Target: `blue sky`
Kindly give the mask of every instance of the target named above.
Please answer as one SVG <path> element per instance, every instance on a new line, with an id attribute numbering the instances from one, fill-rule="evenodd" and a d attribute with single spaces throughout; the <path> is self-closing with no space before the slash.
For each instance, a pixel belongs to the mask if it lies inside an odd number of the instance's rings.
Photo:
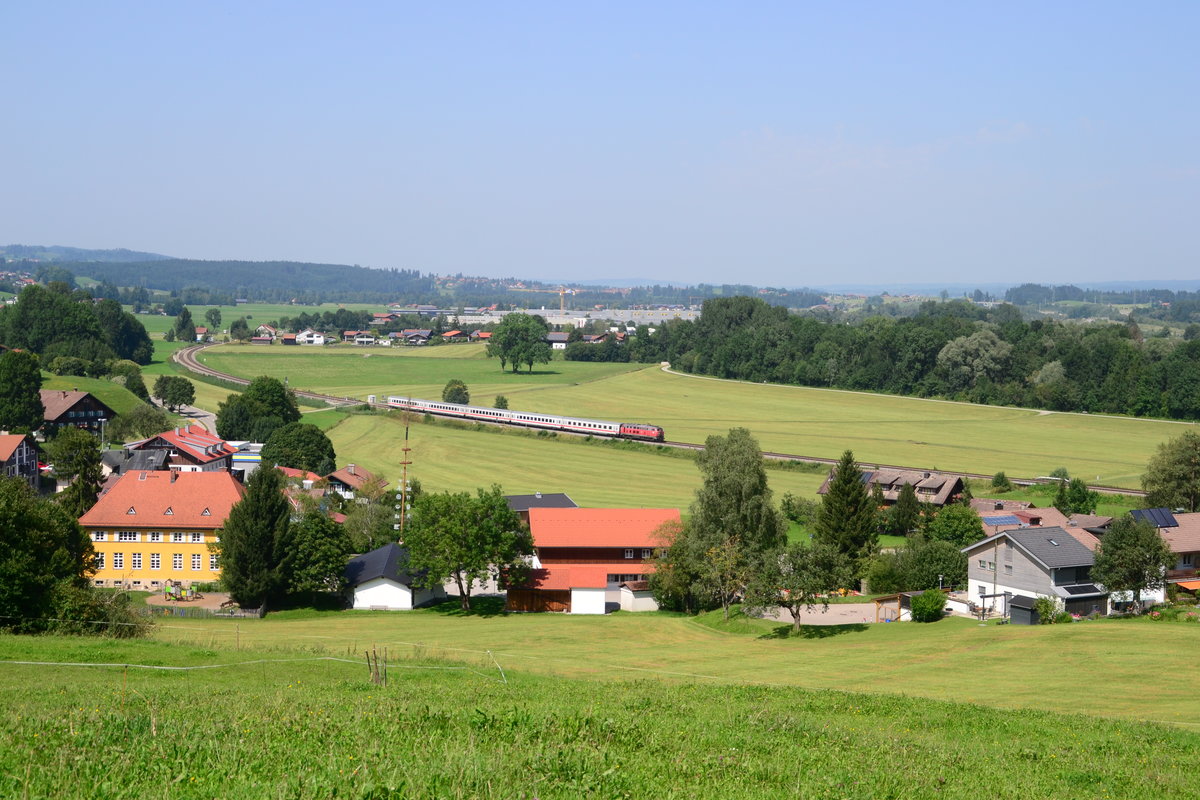
<path id="1" fill-rule="evenodd" d="M 833 283 L 1053 281 L 1196 278 L 1200 273 L 1200 67 L 1197 62 L 1200 4 L 1193 3 L 427 3 L 111 3 L 10 3 L 0 14 L 0 92 L 6 108 L 0 131 L 0 242 L 131 248 L 197 258 L 289 259 L 547 279 L 625 278 L 815 286 Z"/>

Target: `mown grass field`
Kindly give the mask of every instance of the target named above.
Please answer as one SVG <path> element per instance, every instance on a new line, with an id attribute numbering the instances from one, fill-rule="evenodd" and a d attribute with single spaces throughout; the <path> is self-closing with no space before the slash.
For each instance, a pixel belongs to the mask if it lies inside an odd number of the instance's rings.
<path id="1" fill-rule="evenodd" d="M 205 360 L 213 367 L 244 376 L 263 374 L 287 375 L 292 385 L 354 396 L 395 393 L 437 398 L 446 380 L 457 377 L 468 383 L 474 403 L 488 405 L 497 392 L 508 396 L 511 408 L 623 421 L 645 421 L 662 425 L 671 440 L 697 442 L 735 426 L 749 427 L 766 450 L 833 458 L 849 447 L 860 461 L 984 473 L 1004 471 L 1011 477 L 1042 477 L 1061 465 L 1089 482 L 1137 488 L 1145 465 L 1159 443 L 1195 427 L 1173 422 L 1045 412 L 799 387 L 748 384 L 672 374 L 654 368 L 555 361 L 529 376 L 500 372 L 498 362 L 484 358 L 480 344 L 394 350 L 337 348 L 280 353 L 278 349 L 222 348 L 209 352 Z"/>
<path id="2" fill-rule="evenodd" d="M 102 401 L 118 415 L 124 413 L 143 402 L 123 386 L 107 379 L 65 375 L 61 376 L 43 373 L 42 389 L 53 390 L 77 390 L 89 392 Z M 153 381 L 147 381 L 147 389 L 151 390 Z"/>
<path id="3" fill-rule="evenodd" d="M 596 618 L 546 614 L 461 616 L 452 606 L 409 613 L 367 612 L 286 612 L 258 620 L 169 620 L 155 632 L 159 639 L 216 649 L 234 646 L 265 648 L 302 645 L 333 654 L 354 653 L 369 645 L 388 646 L 390 652 L 476 659 L 491 651 L 503 667 L 566 677 L 599 680 L 649 678 L 735 684 L 779 685 L 903 695 L 934 700 L 971 702 L 1007 709 L 1034 709 L 1200 726 L 1200 702 L 1189 679 L 1200 652 L 1200 625 L 1132 620 L 1101 620 L 1054 626 L 979 625 L 968 618 L 950 618 L 929 626 L 909 623 L 806 627 L 802 636 L 780 636 L 788 626 L 769 625 L 750 634 L 725 632 L 691 618 L 667 614 L 612 614 Z"/>
<path id="4" fill-rule="evenodd" d="M 429 659 L 393 660 L 387 686 L 370 685 L 361 656 L 345 662 L 304 660 L 304 653 L 76 639 L 0 637 L 0 660 L 231 667 L 185 671 L 0 664 L 0 700 L 7 710 L 0 731 L 0 794 L 6 797 L 177 798 L 571 798 L 903 798 L 988 796 L 998 798 L 1154 798 L 1190 796 L 1200 743 L 1195 735 L 1168 727 L 1035 711 L 1002 711 L 969 704 L 781 687 L 712 684 L 704 680 L 665 682 L 624 677 L 599 683 L 507 668 L 503 682 L 493 664 L 474 658 L 466 665 Z"/>
<path id="5" fill-rule="evenodd" d="M 702 479 L 693 459 L 675 451 L 660 455 L 643 448 L 597 442 L 589 444 L 575 437 L 552 439 L 491 428 L 479 431 L 442 424 L 423 424 L 418 417 L 409 429 L 410 474 L 420 480 L 425 491 L 471 491 L 498 482 L 507 493 L 566 492 L 581 506 L 610 507 L 678 507 L 686 512 Z M 327 430 L 341 465 L 351 460 L 397 485 L 404 442 L 404 427 L 399 415 L 350 415 Z M 787 492 L 814 497 L 825 473 L 772 469 L 767 475 L 777 498 Z M 323 411 L 304 416 L 319 421 L 330 412 Z"/>

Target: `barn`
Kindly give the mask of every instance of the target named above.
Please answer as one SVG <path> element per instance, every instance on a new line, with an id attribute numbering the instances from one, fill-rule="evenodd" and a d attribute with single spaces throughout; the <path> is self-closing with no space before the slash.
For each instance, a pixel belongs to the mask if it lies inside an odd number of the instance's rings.
<path id="1" fill-rule="evenodd" d="M 408 551 L 398 544 L 389 543 L 381 547 L 351 559 L 347 565 L 345 573 L 351 598 L 351 607 L 355 609 L 378 610 L 408 610 L 446 598 L 444 587 L 423 588 L 413 587 L 414 577 L 408 570 Z"/>

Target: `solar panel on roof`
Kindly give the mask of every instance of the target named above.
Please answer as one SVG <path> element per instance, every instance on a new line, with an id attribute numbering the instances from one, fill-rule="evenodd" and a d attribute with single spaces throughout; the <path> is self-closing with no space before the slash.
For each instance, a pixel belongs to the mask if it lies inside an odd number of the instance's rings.
<path id="1" fill-rule="evenodd" d="M 1165 508 L 1154 508 L 1150 509 L 1135 509 L 1130 512 L 1134 519 L 1139 520 L 1144 520 L 1149 522 L 1158 528 L 1177 527 L 1179 524 L 1169 509 Z"/>
<path id="2" fill-rule="evenodd" d="M 1077 585 L 1060 587 L 1070 595 L 1080 595 L 1101 593 L 1099 587 L 1094 584 L 1081 584 Z"/>
<path id="3" fill-rule="evenodd" d="M 983 522 L 987 525 L 991 526 L 1008 525 L 1016 525 L 1020 524 L 1019 518 L 1014 515 L 1000 515 L 996 516 L 983 517 Z"/>

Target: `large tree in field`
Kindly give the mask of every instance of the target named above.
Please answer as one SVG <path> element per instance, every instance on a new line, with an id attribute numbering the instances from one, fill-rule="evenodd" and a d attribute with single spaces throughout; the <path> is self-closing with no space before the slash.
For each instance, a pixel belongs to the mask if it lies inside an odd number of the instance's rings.
<path id="1" fill-rule="evenodd" d="M 549 363 L 552 352 L 550 346 L 544 339 L 550 328 L 540 316 L 516 313 L 506 314 L 489 339 L 486 350 L 488 357 L 499 357 L 502 370 L 510 363 L 515 374 L 521 365 L 526 365 L 531 373 L 533 363 Z"/>
<path id="2" fill-rule="evenodd" d="M 238 604 L 248 607 L 258 607 L 278 601 L 286 588 L 280 565 L 284 555 L 282 546 L 288 536 L 290 507 L 283 493 L 283 476 L 278 470 L 264 465 L 253 472 L 247 482 L 245 496 L 233 506 L 222 530 L 219 544 L 212 547 L 220 553 L 223 586 Z"/>
<path id="3" fill-rule="evenodd" d="M 785 608 L 792 617 L 794 630 L 800 630 L 802 613 L 820 604 L 827 608 L 830 594 L 849 585 L 854 578 L 852 561 L 843 553 L 831 545 L 818 543 L 808 544 L 795 543 L 766 555 L 755 571 L 746 591 L 746 605 L 748 610 L 768 610 L 776 606 Z"/>
<path id="4" fill-rule="evenodd" d="M 80 517 L 95 504 L 103 480 L 98 438 L 85 430 L 72 427 L 63 427 L 46 446 L 56 476 L 68 481 L 67 487 L 55 497 L 56 501 L 75 518 Z"/>
<path id="5" fill-rule="evenodd" d="M 781 547 L 786 539 L 786 522 L 773 503 L 758 443 L 746 428 L 733 428 L 727 436 L 709 436 L 697 462 L 704 480 L 691 507 L 689 520 L 659 555 L 656 573 L 670 577 L 655 577 L 652 582 L 656 595 L 671 605 L 691 610 L 710 605 L 721 605 L 726 611 L 763 554 Z"/>
<path id="6" fill-rule="evenodd" d="M 1149 461 L 1142 479 L 1142 487 L 1147 493 L 1146 501 L 1148 507 L 1182 508 L 1189 512 L 1200 511 L 1200 434 L 1188 430 L 1180 436 L 1158 446 L 1157 453 Z"/>
<path id="7" fill-rule="evenodd" d="M 173 412 L 183 406 L 191 404 L 195 399 L 195 386 L 189 379 L 181 376 L 161 375 L 155 381 L 153 388 L 153 396 L 158 399 L 168 410 Z"/>
<path id="8" fill-rule="evenodd" d="M 814 541 L 832 546 L 852 560 L 854 577 L 861 577 L 867 562 L 878 546 L 877 512 L 863 479 L 863 474 L 855 462 L 852 451 L 846 450 L 834 470 L 834 474 L 820 507 L 815 525 Z"/>
<path id="9" fill-rule="evenodd" d="M 1159 532 L 1152 524 L 1127 515 L 1114 520 L 1097 547 L 1091 577 L 1111 592 L 1129 592 L 1134 603 L 1139 607 L 1142 593 L 1164 587 L 1167 571 L 1176 564 L 1176 558 Z"/>
<path id="10" fill-rule="evenodd" d="M 185 305 L 176 318 L 173 328 L 176 340 L 184 342 L 196 342 L 195 324 L 190 311 Z"/>
<path id="11" fill-rule="evenodd" d="M 56 503 L 39 498 L 22 479 L 0 477 L 0 631 L 33 632 L 48 629 L 55 614 L 56 597 L 66 590 L 84 590 L 87 578 L 93 569 L 94 552 L 90 540 L 70 513 Z"/>
<path id="12" fill-rule="evenodd" d="M 0 430 L 7 430 L 14 433 L 31 433 L 42 426 L 44 415 L 44 409 L 39 394 L 42 381 L 38 357 L 32 353 L 20 351 L 9 351 L 0 354 Z"/>
<path id="13" fill-rule="evenodd" d="M 293 421 L 274 430 L 262 449 L 261 458 L 264 463 L 327 474 L 335 469 L 334 464 L 336 457 L 333 445 L 326 434 L 314 425 Z"/>
<path id="14" fill-rule="evenodd" d="M 323 513 L 316 509 L 308 511 L 298 522 L 289 525 L 287 535 L 281 546 L 280 577 L 285 589 L 292 594 L 313 601 L 318 595 L 338 595 L 346 588 L 345 569 L 351 550 L 350 540 L 345 530 Z"/>
<path id="15" fill-rule="evenodd" d="M 275 377 L 261 376 L 252 381 L 241 394 L 232 395 L 218 405 L 217 422 L 218 435 L 226 439 L 242 439 L 266 442 L 275 429 L 285 424 L 300 421 L 300 412 L 293 392 Z"/>
<path id="16" fill-rule="evenodd" d="M 425 587 L 438 586 L 452 578 L 458 589 L 461 607 L 469 611 L 473 582 L 504 576 L 510 581 L 519 581 L 526 565 L 525 557 L 533 553 L 532 539 L 517 514 L 509 508 L 497 485 L 488 490 L 479 489 L 475 498 L 466 492 L 458 493 L 422 494 L 415 501 L 411 525 L 406 528 L 404 544 L 410 552 L 410 567 L 423 575 L 418 582 Z"/>

